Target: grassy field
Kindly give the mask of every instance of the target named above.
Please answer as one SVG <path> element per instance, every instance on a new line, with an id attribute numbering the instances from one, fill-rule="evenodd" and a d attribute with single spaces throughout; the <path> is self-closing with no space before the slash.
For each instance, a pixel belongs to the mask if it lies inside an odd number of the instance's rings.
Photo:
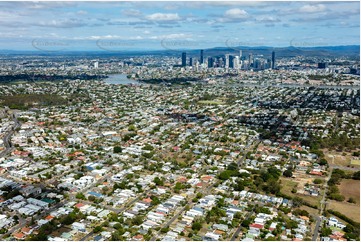
<path id="1" fill-rule="evenodd" d="M 308 212 L 310 213 L 308 214 L 314 215 L 318 214 L 318 210 L 304 205 L 303 204 L 300 208 L 300 209 L 305 210 Z"/>
<path id="2" fill-rule="evenodd" d="M 359 180 L 345 179 L 344 179 L 339 186 L 340 192 L 344 197 L 345 195 L 345 201 L 346 201 L 351 197 L 355 199 L 357 203 L 356 204 L 360 205 L 360 182 Z"/>
<path id="3" fill-rule="evenodd" d="M 297 196 L 301 198 L 305 201 L 313 205 L 315 205 L 319 206 L 319 204 L 321 200 L 321 196 L 316 197 L 310 196 L 294 193 L 291 192 L 292 190 L 298 183 L 293 180 L 289 179 L 291 178 L 286 178 L 282 177 L 281 179 L 280 177 L 281 183 L 281 187 L 282 185 L 281 192 L 284 194 L 293 197 Z"/>
<path id="4" fill-rule="evenodd" d="M 329 164 L 331 164 L 339 166 L 344 166 L 346 167 L 351 165 L 352 166 L 356 166 L 354 167 L 360 166 L 360 161 L 353 156 L 352 157 L 352 153 L 348 152 L 342 153 L 334 151 L 329 151 L 331 150 L 324 149 L 323 151 L 325 155 L 325 159 L 327 160 Z"/>
<path id="5" fill-rule="evenodd" d="M 360 222 L 360 206 L 356 204 L 353 204 L 345 202 L 338 202 L 331 200 L 329 200 L 329 204 L 327 205 L 327 209 L 331 209 L 339 212 L 343 214 L 353 220 L 357 222 Z"/>
<path id="6" fill-rule="evenodd" d="M 283 178 L 280 178 L 281 182 L 281 186 L 282 186 L 281 192 L 287 195 L 293 196 L 295 195 L 291 192 L 293 188 L 297 185 L 297 182 L 293 181 L 289 179 L 285 178 L 281 177 Z"/>

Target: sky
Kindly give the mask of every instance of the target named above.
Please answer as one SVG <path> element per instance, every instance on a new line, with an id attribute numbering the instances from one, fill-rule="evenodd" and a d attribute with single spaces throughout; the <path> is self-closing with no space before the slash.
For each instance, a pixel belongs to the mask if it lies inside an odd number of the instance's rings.
<path id="1" fill-rule="evenodd" d="M 205 2 L 183 2 L 177 1 L 169 2 L 53 2 L 0 2 L 0 49 L 15 50 L 31 50 L 48 51 L 71 50 L 115 51 L 130 50 L 159 50 L 204 49 L 213 47 L 264 46 L 283 47 L 287 46 L 302 47 L 348 45 L 360 45 L 360 5 L 359 1 L 347 2 L 336 1 L 330 2 L 316 2 L 312 1 L 302 2 L 285 1 L 281 2 L 260 1 L 226 2 L 215 1 Z"/>

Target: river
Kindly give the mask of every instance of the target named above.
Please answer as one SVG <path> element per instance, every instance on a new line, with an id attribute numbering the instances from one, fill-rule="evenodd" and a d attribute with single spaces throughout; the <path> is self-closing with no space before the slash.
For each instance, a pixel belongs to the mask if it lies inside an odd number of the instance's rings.
<path id="1" fill-rule="evenodd" d="M 125 74 L 112 74 L 107 76 L 109 77 L 103 80 L 108 84 L 124 84 L 122 85 L 129 84 L 140 84 L 140 83 L 134 80 L 127 78 L 127 75 Z"/>

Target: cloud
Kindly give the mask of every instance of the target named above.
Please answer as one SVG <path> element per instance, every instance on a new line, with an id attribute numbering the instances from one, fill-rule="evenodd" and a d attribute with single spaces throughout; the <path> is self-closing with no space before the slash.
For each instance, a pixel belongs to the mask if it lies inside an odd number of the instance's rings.
<path id="1" fill-rule="evenodd" d="M 61 28 L 68 28 L 83 27 L 89 25 L 78 19 L 65 19 L 63 20 L 59 20 L 45 21 L 41 21 L 37 23 L 33 24 L 34 25 L 42 27 Z"/>
<path id="2" fill-rule="evenodd" d="M 139 17 L 143 14 L 138 10 L 134 9 L 126 9 L 122 11 L 122 14 L 128 17 Z"/>
<path id="3" fill-rule="evenodd" d="M 312 5 L 308 4 L 303 6 L 299 9 L 300 14 L 301 13 L 315 13 L 322 12 L 326 10 L 326 6 L 322 4 L 320 4 Z"/>
<path id="4" fill-rule="evenodd" d="M 237 8 L 232 8 L 234 9 L 230 9 L 225 12 L 224 16 L 225 18 L 234 19 L 243 19 L 248 17 L 248 13 L 244 10 Z"/>
<path id="5" fill-rule="evenodd" d="M 178 34 L 172 34 L 156 36 L 151 36 L 150 39 L 184 39 L 188 40 L 191 39 L 192 35 L 193 34 L 188 34 L 180 33 Z"/>
<path id="6" fill-rule="evenodd" d="M 237 8 L 233 8 L 228 10 L 220 17 L 215 20 L 220 23 L 234 23 L 242 21 L 246 21 L 246 20 L 250 19 L 250 17 L 248 13 L 245 10 Z M 215 17 L 218 15 L 214 14 L 212 15 L 212 14 L 208 16 L 211 16 Z"/>
<path id="7" fill-rule="evenodd" d="M 268 16 L 264 17 L 256 18 L 256 21 L 258 22 L 265 23 L 269 23 L 267 24 L 272 23 L 281 22 L 281 20 L 277 18 L 275 18 L 272 16 Z"/>
<path id="8" fill-rule="evenodd" d="M 144 38 L 140 36 L 130 36 L 126 37 L 117 35 L 92 35 L 94 36 L 78 37 L 74 37 L 69 39 L 80 40 L 141 40 Z"/>
<path id="9" fill-rule="evenodd" d="M 177 13 L 153 13 L 155 14 L 148 15 L 145 17 L 147 20 L 156 21 L 176 21 L 181 20 L 181 19 Z"/>
<path id="10" fill-rule="evenodd" d="M 88 12 L 83 10 L 81 10 L 77 11 L 77 14 L 80 15 L 84 15 L 88 14 Z"/>

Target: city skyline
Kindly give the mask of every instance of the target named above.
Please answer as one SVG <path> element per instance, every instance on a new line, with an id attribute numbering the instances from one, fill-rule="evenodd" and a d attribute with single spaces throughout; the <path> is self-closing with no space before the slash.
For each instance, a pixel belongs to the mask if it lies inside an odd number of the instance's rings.
<path id="1" fill-rule="evenodd" d="M 359 3 L 355 1 L 341 2 L 202 2 L 180 2 L 175 2 L 1 2 L 1 23 L 0 32 L 2 36 L 0 43 L 0 49 L 17 50 L 43 50 L 48 51 L 65 50 L 98 51 L 141 50 L 156 50 L 205 49 L 214 47 L 259 46 L 287 47 L 285 46 L 304 47 L 350 45 L 359 45 L 360 33 L 359 25 L 360 11 Z"/>

